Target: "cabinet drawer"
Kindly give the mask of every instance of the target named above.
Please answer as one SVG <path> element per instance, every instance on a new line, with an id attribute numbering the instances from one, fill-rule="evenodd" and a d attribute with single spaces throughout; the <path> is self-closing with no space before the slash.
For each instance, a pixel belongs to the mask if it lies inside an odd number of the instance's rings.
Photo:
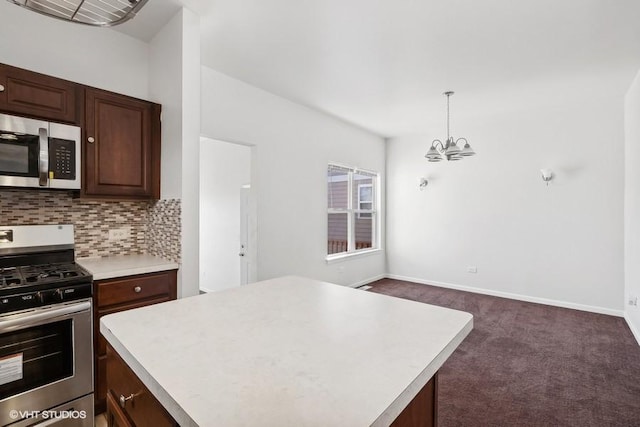
<path id="1" fill-rule="evenodd" d="M 123 279 L 104 281 L 97 282 L 97 300 L 99 308 L 105 307 L 118 304 L 130 303 L 146 299 L 155 298 L 162 296 L 171 294 L 171 281 L 168 273 L 155 274 L 140 276 L 134 276 Z"/>
<path id="2" fill-rule="evenodd" d="M 160 427 L 167 426 L 176 426 L 175 422 L 161 405 L 133 372 L 113 350 L 111 347 L 107 347 L 107 375 L 108 393 L 115 401 L 121 411 L 131 420 L 134 425 L 139 427 L 146 426 Z M 121 404 L 122 398 L 126 398 L 124 405 Z"/>

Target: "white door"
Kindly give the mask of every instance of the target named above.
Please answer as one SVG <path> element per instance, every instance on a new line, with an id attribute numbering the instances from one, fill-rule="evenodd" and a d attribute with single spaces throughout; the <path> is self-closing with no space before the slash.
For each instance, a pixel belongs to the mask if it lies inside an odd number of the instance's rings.
<path id="1" fill-rule="evenodd" d="M 206 292 L 221 290 L 239 286 L 248 282 L 248 264 L 250 256 L 247 234 L 249 208 L 243 214 L 242 205 L 248 205 L 249 189 L 242 188 L 250 184 L 251 147 L 201 137 L 200 155 L 200 290 Z M 244 252 L 246 256 L 238 256 Z"/>

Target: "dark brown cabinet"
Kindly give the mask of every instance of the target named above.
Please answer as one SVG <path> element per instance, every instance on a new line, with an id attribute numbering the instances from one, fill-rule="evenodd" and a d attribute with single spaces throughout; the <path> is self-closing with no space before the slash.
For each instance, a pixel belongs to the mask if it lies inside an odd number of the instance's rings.
<path id="1" fill-rule="evenodd" d="M 107 404 L 106 409 L 107 425 L 110 427 L 134 427 L 129 422 L 125 414 L 118 405 L 112 394 L 108 394 L 106 400 Z"/>
<path id="2" fill-rule="evenodd" d="M 158 199 L 160 195 L 160 105 L 100 90 L 87 88 L 85 98 L 84 157 L 84 178 L 82 195 L 92 197 L 135 198 Z"/>
<path id="3" fill-rule="evenodd" d="M 81 112 L 83 87 L 75 83 L 11 66 L 0 64 L 0 110 L 7 113 L 76 124 L 80 124 L 82 119 Z"/>
<path id="4" fill-rule="evenodd" d="M 160 199 L 161 105 L 106 91 L 0 63 L 0 112 L 9 114 L 74 124 L 82 127 L 83 140 L 82 149 L 82 172 L 81 197 L 103 199 Z"/>
<path id="5" fill-rule="evenodd" d="M 135 374 L 109 345 L 107 351 L 107 383 L 108 387 L 107 402 L 107 418 L 109 426 L 164 427 L 173 427 L 178 425 Z"/>
<path id="6" fill-rule="evenodd" d="M 438 413 L 437 409 L 438 391 L 438 372 L 437 372 L 418 393 L 413 399 L 390 425 L 390 427 L 437 427 L 437 417 Z"/>
<path id="7" fill-rule="evenodd" d="M 99 330 L 99 323 L 102 316 L 130 309 L 136 308 L 177 299 L 177 274 L 176 270 L 112 279 L 94 281 L 94 351 L 95 355 L 94 366 L 94 373 L 95 377 L 94 386 L 95 409 L 96 413 L 104 412 L 106 403 L 108 405 L 107 393 L 107 345 Z"/>

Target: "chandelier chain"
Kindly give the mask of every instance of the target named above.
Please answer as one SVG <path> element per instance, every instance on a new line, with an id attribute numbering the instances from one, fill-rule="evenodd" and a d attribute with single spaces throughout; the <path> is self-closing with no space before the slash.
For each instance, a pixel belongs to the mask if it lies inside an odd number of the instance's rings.
<path id="1" fill-rule="evenodd" d="M 447 141 L 449 140 L 450 136 L 450 110 L 449 106 L 450 102 L 450 94 L 447 94 Z"/>

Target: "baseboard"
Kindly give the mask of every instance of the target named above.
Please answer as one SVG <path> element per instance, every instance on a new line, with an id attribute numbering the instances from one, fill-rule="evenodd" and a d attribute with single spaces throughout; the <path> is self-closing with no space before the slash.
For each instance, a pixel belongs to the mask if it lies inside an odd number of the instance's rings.
<path id="1" fill-rule="evenodd" d="M 624 317 L 632 333 L 639 345 L 640 345 L 640 332 L 635 326 L 625 311 Z"/>
<path id="2" fill-rule="evenodd" d="M 356 288 L 376 281 L 388 277 L 386 274 L 381 274 L 370 278 L 348 285 L 350 287 Z"/>
<path id="3" fill-rule="evenodd" d="M 387 274 L 386 277 L 390 279 L 400 280 L 446 288 L 493 296 L 522 301 L 578 310 L 621 317 L 624 317 L 624 312 L 621 310 L 616 310 L 603 307 L 593 306 L 573 303 L 564 301 L 535 297 L 512 293 L 490 290 L 486 289 L 429 280 L 422 279 L 398 275 Z"/>

